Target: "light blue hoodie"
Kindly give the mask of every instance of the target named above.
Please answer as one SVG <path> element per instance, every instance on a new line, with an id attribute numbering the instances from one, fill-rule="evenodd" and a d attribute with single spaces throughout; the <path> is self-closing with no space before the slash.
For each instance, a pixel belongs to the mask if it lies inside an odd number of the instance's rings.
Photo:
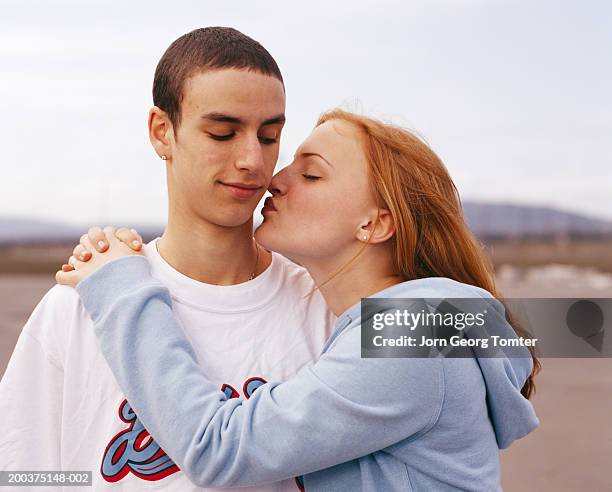
<path id="1" fill-rule="evenodd" d="M 150 434 L 193 482 L 201 486 L 242 486 L 268 483 L 302 475 L 306 491 L 392 491 L 501 490 L 498 448 L 504 448 L 539 425 L 532 406 L 519 392 L 532 368 L 531 358 L 419 358 L 373 359 L 361 358 L 360 303 L 354 305 L 340 316 L 319 360 L 286 382 L 269 382 L 259 387 L 248 400 L 228 399 L 202 372 L 192 348 L 172 312 L 169 291 L 149 274 L 149 265 L 145 257 L 129 257 L 113 261 L 80 283 L 77 289 L 94 322 L 101 349 L 133 409 Z M 488 291 L 444 278 L 430 278 L 403 282 L 378 293 L 374 297 L 397 298 L 492 298 Z"/>

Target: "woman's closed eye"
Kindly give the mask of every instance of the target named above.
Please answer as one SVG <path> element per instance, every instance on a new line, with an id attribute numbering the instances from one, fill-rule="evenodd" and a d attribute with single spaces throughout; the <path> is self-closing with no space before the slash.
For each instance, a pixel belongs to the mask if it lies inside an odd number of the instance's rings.
<path id="1" fill-rule="evenodd" d="M 306 180 L 310 180 L 312 181 L 317 180 L 321 178 L 322 177 L 308 174 L 302 174 L 302 175 Z"/>

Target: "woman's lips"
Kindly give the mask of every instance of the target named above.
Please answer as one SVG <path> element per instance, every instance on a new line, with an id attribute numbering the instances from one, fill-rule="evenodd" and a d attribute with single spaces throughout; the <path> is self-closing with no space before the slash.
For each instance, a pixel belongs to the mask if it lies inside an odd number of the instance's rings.
<path id="1" fill-rule="evenodd" d="M 238 183 L 225 183 L 221 182 L 225 189 L 226 189 L 236 198 L 243 200 L 247 200 L 257 195 L 261 191 L 261 186 Z"/>
<path id="2" fill-rule="evenodd" d="M 277 210 L 274 204 L 272 197 L 267 197 L 264 202 L 264 206 L 261 211 L 262 214 L 269 212 L 276 212 Z"/>

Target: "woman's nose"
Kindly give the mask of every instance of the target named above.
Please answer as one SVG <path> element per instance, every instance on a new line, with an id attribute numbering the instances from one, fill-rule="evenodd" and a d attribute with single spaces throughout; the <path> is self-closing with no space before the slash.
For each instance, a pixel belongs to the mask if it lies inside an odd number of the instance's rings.
<path id="1" fill-rule="evenodd" d="M 273 196 L 285 194 L 287 189 L 286 178 L 285 180 L 286 174 L 286 168 L 274 175 L 270 183 L 268 190 Z"/>

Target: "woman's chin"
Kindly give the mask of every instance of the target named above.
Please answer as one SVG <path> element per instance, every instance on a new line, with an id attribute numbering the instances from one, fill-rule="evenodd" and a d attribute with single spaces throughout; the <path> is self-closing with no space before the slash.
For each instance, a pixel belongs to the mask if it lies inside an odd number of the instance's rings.
<path id="1" fill-rule="evenodd" d="M 275 239 L 277 236 L 274 226 L 268 221 L 264 220 L 254 232 L 254 238 L 261 246 L 270 251 L 277 251 L 274 247 Z"/>
<path id="2" fill-rule="evenodd" d="M 269 221 L 265 221 L 254 231 L 254 237 L 258 244 L 269 251 L 273 251 L 287 257 L 290 257 L 291 253 L 288 249 L 287 239 L 292 237 L 291 231 L 282 231 L 277 227 L 276 227 Z"/>

